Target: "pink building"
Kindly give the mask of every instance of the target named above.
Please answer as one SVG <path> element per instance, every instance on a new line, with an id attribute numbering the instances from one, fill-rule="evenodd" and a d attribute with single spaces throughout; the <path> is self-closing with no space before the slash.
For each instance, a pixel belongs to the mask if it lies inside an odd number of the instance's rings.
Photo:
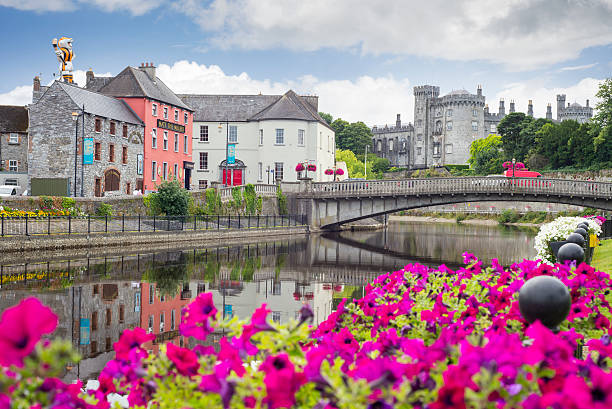
<path id="1" fill-rule="evenodd" d="M 139 179 L 136 188 L 144 192 L 155 191 L 160 183 L 165 180 L 178 179 L 185 188 L 191 189 L 193 164 L 192 157 L 192 132 L 193 111 L 156 76 L 156 67 L 151 63 L 143 64 L 138 68 L 128 67 L 114 77 L 101 77 L 95 78 L 91 69 L 87 74 L 87 88 L 96 90 L 101 93 L 124 100 L 145 124 L 144 155 L 139 161 Z"/>

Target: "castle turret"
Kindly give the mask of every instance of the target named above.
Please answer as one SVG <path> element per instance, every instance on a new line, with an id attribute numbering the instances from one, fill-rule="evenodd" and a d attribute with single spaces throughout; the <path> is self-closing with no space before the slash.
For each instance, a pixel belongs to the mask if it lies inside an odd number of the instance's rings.
<path id="1" fill-rule="evenodd" d="M 546 115 L 546 119 L 551 120 L 552 120 L 552 108 L 550 103 L 548 103 L 547 108 Z"/>
<path id="2" fill-rule="evenodd" d="M 586 99 L 586 107 L 589 107 L 589 99 Z"/>
<path id="3" fill-rule="evenodd" d="M 560 118 L 565 108 L 566 95 L 564 94 L 557 94 L 556 99 L 557 97 L 557 120 L 560 120 Z M 553 117 L 549 118 L 552 119 L 552 118 Z"/>
<path id="4" fill-rule="evenodd" d="M 498 112 L 501 117 L 505 116 L 505 109 L 504 100 L 502 97 L 499 102 L 499 108 Z"/>
<path id="5" fill-rule="evenodd" d="M 400 114 L 397 114 L 396 122 L 396 126 L 397 128 L 401 128 L 401 123 Z"/>
<path id="6" fill-rule="evenodd" d="M 515 104 L 514 100 L 511 100 L 510 102 L 509 113 L 514 113 L 515 111 Z"/>
<path id="7" fill-rule="evenodd" d="M 527 115 L 533 117 L 533 107 L 532 100 L 529 100 L 528 102 Z"/>
<path id="8" fill-rule="evenodd" d="M 482 86 L 479 84 L 477 87 L 477 94 L 478 96 L 482 96 Z"/>
<path id="9" fill-rule="evenodd" d="M 484 108 L 484 112 L 485 116 L 489 115 L 489 108 L 487 103 Z"/>

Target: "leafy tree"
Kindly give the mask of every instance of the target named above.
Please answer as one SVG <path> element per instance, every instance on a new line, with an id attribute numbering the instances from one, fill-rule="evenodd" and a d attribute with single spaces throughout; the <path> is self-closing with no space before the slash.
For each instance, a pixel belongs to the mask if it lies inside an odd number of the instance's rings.
<path id="1" fill-rule="evenodd" d="M 572 134 L 571 134 L 568 142 L 569 148 L 569 154 L 571 158 L 572 165 L 577 168 L 583 168 L 596 162 L 595 151 L 595 146 L 591 131 L 592 125 L 589 123 L 579 124 L 578 129 Z"/>
<path id="2" fill-rule="evenodd" d="M 596 95 L 600 100 L 596 107 L 597 112 L 592 119 L 593 126 L 590 131 L 591 135 L 595 138 L 593 140 L 596 160 L 601 164 L 609 164 L 612 157 L 612 78 L 608 78 L 599 84 L 599 89 Z"/>
<path id="3" fill-rule="evenodd" d="M 524 160 L 522 145 L 521 131 L 534 119 L 520 112 L 514 112 L 516 113 L 511 113 L 502 119 L 497 127 L 498 132 L 502 138 L 504 157 L 507 160 L 514 158 L 518 161 Z"/>
<path id="4" fill-rule="evenodd" d="M 349 150 L 336 149 L 336 162 L 345 162 L 347 167 L 348 173 L 348 177 L 353 178 L 364 178 L 364 163 L 359 160 L 356 156 L 355 153 Z"/>
<path id="5" fill-rule="evenodd" d="M 338 117 L 331 125 L 335 132 L 336 138 L 336 146 L 340 149 L 346 150 L 347 149 L 352 151 L 356 154 L 361 154 L 365 152 L 365 147 L 370 145 L 372 140 L 372 133 L 370 128 L 363 122 L 358 122 L 350 123 L 339 118 Z"/>
<path id="6" fill-rule="evenodd" d="M 502 136 L 493 134 L 485 138 L 473 141 L 470 147 L 470 157 L 467 161 L 474 170 L 476 174 L 484 175 L 491 174 L 500 174 L 502 171 L 503 156 L 502 147 Z"/>
<path id="7" fill-rule="evenodd" d="M 159 185 L 157 193 L 151 193 L 151 205 L 165 214 L 169 216 L 178 216 L 187 215 L 191 197 L 188 191 L 182 188 L 179 181 L 175 179 L 176 180 L 166 181 Z"/>
<path id="8" fill-rule="evenodd" d="M 147 282 L 154 283 L 158 294 L 169 297 L 175 297 L 181 290 L 183 286 L 183 283 L 188 282 L 189 278 L 187 270 L 185 253 L 180 253 L 178 258 L 179 259 L 160 263 L 149 263 L 143 275 L 143 279 Z"/>
<path id="9" fill-rule="evenodd" d="M 333 121 L 333 117 L 331 114 L 322 112 L 319 112 L 319 114 L 327 123 L 327 124 L 331 125 Z"/>
<path id="10" fill-rule="evenodd" d="M 373 162 L 372 167 L 372 171 L 377 174 L 378 177 L 382 177 L 382 174 L 388 170 L 390 166 L 390 162 L 389 159 L 385 158 L 379 158 L 377 157 Z"/>

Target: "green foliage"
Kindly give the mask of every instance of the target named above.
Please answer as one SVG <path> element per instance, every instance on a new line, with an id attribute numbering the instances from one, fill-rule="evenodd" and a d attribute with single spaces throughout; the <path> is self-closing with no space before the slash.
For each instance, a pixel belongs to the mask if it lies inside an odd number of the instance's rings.
<path id="1" fill-rule="evenodd" d="M 372 133 L 370 128 L 365 123 L 361 122 L 350 123 L 339 118 L 330 125 L 335 130 L 337 148 L 344 150 L 350 150 L 356 154 L 363 154 L 365 151 L 365 147 L 371 145 L 372 137 Z"/>
<path id="2" fill-rule="evenodd" d="M 112 205 L 105 203 L 100 203 L 96 210 L 96 215 L 101 216 L 105 216 L 112 217 L 113 212 Z"/>
<path id="3" fill-rule="evenodd" d="M 505 209 L 498 217 L 498 221 L 500 224 L 515 223 L 519 220 L 520 216 L 515 209 Z"/>
<path id="4" fill-rule="evenodd" d="M 221 198 L 216 189 L 212 188 L 208 188 L 205 192 L 206 203 L 205 204 L 205 211 L 204 209 L 206 215 L 214 215 L 223 213 L 223 206 Z"/>
<path id="5" fill-rule="evenodd" d="M 53 209 L 54 201 L 53 202 L 53 197 L 45 196 L 40 196 L 39 199 L 39 205 L 42 210 L 48 210 Z"/>
<path id="6" fill-rule="evenodd" d="M 354 152 L 348 150 L 336 149 L 336 162 L 345 162 L 347 167 L 348 173 L 348 178 L 363 178 L 365 169 L 364 167 L 364 163 L 357 158 Z"/>
<path id="7" fill-rule="evenodd" d="M 185 259 L 185 254 L 181 252 L 180 255 L 179 260 L 174 260 L 164 263 L 148 263 L 147 268 L 143 275 L 143 279 L 148 282 L 154 284 L 159 295 L 170 297 L 175 297 L 182 289 L 183 283 L 188 282 L 189 278 L 187 271 Z"/>
<path id="8" fill-rule="evenodd" d="M 467 161 L 474 170 L 475 174 L 480 175 L 497 174 L 501 174 L 502 170 L 503 157 L 502 146 L 502 137 L 498 135 L 492 134 L 485 138 L 473 141 L 470 147 L 470 157 Z"/>
<path id="9" fill-rule="evenodd" d="M 377 174 L 381 175 L 388 170 L 390 165 L 390 161 L 386 158 L 381 158 L 377 157 L 373 162 L 372 167 L 372 171 Z"/>
<path id="10" fill-rule="evenodd" d="M 75 199 L 73 198 L 67 197 L 63 197 L 62 200 L 62 208 L 66 210 L 70 209 L 75 207 L 76 203 Z"/>
<path id="11" fill-rule="evenodd" d="M 166 215 L 171 216 L 179 216 L 188 214 L 189 202 L 191 197 L 188 191 L 182 188 L 180 182 L 177 180 L 173 180 L 169 181 L 164 181 L 160 186 L 159 184 L 157 193 L 151 194 L 151 205 L 159 210 Z"/>
<path id="12" fill-rule="evenodd" d="M 325 120 L 327 124 L 331 125 L 333 121 L 333 117 L 331 114 L 322 112 L 319 112 L 319 115 Z"/>
<path id="13" fill-rule="evenodd" d="M 143 203 L 146 209 L 147 214 L 151 216 L 160 214 L 161 210 L 156 207 L 156 203 L 151 199 L 153 198 L 155 194 L 154 193 L 150 193 L 150 194 L 143 196 Z"/>
<path id="14" fill-rule="evenodd" d="M 257 196 L 254 185 L 249 184 L 244 187 L 244 191 L 245 213 L 248 215 L 255 215 L 257 208 Z"/>
<path id="15" fill-rule="evenodd" d="M 276 193 L 279 212 L 279 214 L 284 215 L 288 214 L 287 202 L 287 198 L 286 197 L 282 192 L 281 188 L 279 186 L 277 189 L 277 193 Z"/>

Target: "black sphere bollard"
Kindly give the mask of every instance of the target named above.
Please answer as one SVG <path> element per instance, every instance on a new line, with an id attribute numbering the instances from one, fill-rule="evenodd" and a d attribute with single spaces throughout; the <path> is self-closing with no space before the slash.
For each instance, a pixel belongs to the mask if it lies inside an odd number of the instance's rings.
<path id="1" fill-rule="evenodd" d="M 582 228 L 577 228 L 574 232 L 574 233 L 578 233 L 582 235 L 584 237 L 585 241 L 588 235 L 587 230 L 586 230 Z"/>
<path id="2" fill-rule="evenodd" d="M 566 261 L 576 261 L 576 264 L 579 264 L 584 261 L 585 252 L 583 248 L 579 245 L 575 243 L 567 243 L 559 248 L 557 255 L 557 259 L 559 263 L 563 263 Z"/>
<path id="3" fill-rule="evenodd" d="M 558 330 L 558 325 L 568 316 L 571 305 L 571 297 L 567 288 L 559 279 L 549 276 L 538 276 L 527 281 L 521 288 L 519 292 L 519 307 L 521 314 L 526 320 L 530 324 L 538 320 L 545 326 L 552 330 Z"/>
<path id="4" fill-rule="evenodd" d="M 586 231 L 588 231 L 589 227 L 587 223 L 583 222 L 582 222 L 577 225 L 577 228 L 582 228 Z"/>
<path id="5" fill-rule="evenodd" d="M 567 237 L 566 241 L 570 243 L 574 243 L 580 245 L 580 246 L 584 246 L 585 240 L 583 236 L 578 233 L 572 233 Z"/>

